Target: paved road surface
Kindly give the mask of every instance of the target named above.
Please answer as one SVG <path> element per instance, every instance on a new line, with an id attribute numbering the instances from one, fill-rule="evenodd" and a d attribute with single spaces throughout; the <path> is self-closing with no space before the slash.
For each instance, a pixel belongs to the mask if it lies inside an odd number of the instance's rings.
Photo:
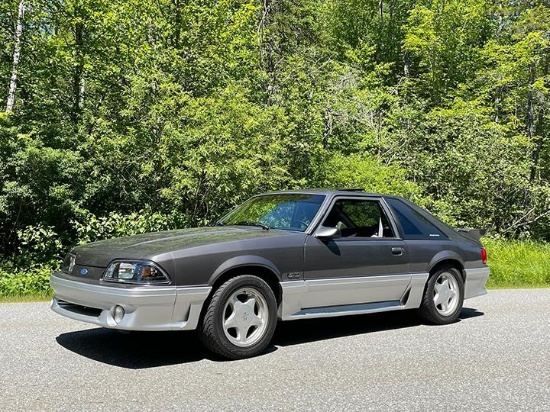
<path id="1" fill-rule="evenodd" d="M 242 361 L 224 362 L 211 357 L 201 346 L 193 332 L 173 333 L 142 333 L 126 335 L 63 318 L 50 311 L 47 303 L 0 304 L 0 411 L 83 411 L 156 410 L 269 411 L 273 410 L 336 411 L 550 411 L 550 289 L 492 291 L 486 296 L 467 301 L 459 323 L 442 327 L 422 325 L 411 313 L 395 313 L 334 319 L 299 321 L 279 325 L 270 351 L 259 357 Z"/>

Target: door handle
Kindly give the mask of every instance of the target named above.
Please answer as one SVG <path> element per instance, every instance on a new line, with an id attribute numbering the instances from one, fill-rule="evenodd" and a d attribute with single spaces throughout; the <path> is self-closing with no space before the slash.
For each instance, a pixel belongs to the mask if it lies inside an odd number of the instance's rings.
<path id="1" fill-rule="evenodd" d="M 404 249 L 400 247 L 392 247 L 391 252 L 392 250 L 392 255 L 398 256 L 402 256 L 404 251 Z"/>

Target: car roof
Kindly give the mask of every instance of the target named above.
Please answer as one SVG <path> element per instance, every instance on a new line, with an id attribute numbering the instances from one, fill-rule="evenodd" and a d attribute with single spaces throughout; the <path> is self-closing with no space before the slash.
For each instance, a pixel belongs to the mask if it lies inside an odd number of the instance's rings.
<path id="1" fill-rule="evenodd" d="M 313 194 L 329 196 L 333 196 L 337 195 L 342 196 L 368 196 L 385 197 L 398 198 L 395 196 L 385 194 L 364 192 L 363 189 L 357 188 L 339 188 L 337 189 L 307 189 L 293 190 L 275 191 L 258 194 L 257 196 L 272 194 Z"/>
<path id="2" fill-rule="evenodd" d="M 265 195 L 280 194 L 304 194 L 321 195 L 326 196 L 328 201 L 336 196 L 357 197 L 376 197 L 388 199 L 395 199 L 400 200 L 428 220 L 449 237 L 453 239 L 459 238 L 463 241 L 465 237 L 457 232 L 434 215 L 409 200 L 400 196 L 377 193 L 373 193 L 365 192 L 361 189 L 351 188 L 344 188 L 340 189 L 307 189 L 293 190 L 275 191 L 263 193 L 253 196 L 254 197 Z"/>

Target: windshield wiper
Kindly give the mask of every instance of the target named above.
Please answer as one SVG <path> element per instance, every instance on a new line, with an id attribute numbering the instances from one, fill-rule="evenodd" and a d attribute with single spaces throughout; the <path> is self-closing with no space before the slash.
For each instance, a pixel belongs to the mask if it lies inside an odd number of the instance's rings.
<path id="1" fill-rule="evenodd" d="M 259 222 L 246 221 L 242 221 L 240 222 L 234 223 L 234 225 L 245 226 L 253 226 L 260 227 L 264 230 L 269 230 L 270 228 L 270 227 L 266 225 Z"/>

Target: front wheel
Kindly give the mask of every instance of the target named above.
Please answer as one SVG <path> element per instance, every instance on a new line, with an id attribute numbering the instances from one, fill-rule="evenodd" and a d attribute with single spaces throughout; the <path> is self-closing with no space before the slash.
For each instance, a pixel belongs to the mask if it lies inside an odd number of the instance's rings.
<path id="1" fill-rule="evenodd" d="M 464 297 L 464 285 L 462 277 L 459 271 L 454 267 L 444 267 L 432 274 L 428 280 L 419 311 L 422 317 L 431 324 L 448 324 L 456 321 L 462 309 Z"/>
<path id="2" fill-rule="evenodd" d="M 240 359 L 255 356 L 262 352 L 269 343 L 274 333 L 277 321 L 276 300 L 273 292 L 265 281 L 253 275 L 242 275 L 230 279 L 224 283 L 216 290 L 205 311 L 199 329 L 199 335 L 202 341 L 209 350 L 229 359 Z"/>

